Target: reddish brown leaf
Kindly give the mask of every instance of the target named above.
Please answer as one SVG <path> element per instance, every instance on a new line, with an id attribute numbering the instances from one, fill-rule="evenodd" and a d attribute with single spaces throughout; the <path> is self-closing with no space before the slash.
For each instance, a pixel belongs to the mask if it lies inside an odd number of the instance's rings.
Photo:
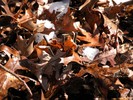
<path id="1" fill-rule="evenodd" d="M 93 97 L 102 97 L 107 100 L 111 98 L 106 98 L 111 95 L 110 90 L 114 92 L 114 90 L 123 97 L 127 96 L 132 95 L 132 87 L 133 75 L 132 66 L 133 68 L 132 59 L 132 40 L 131 35 L 132 27 L 132 4 L 129 5 L 129 2 L 125 4 L 116 5 L 119 0 L 61 0 L 63 1 L 55 0 L 1 0 L 0 3 L 0 45 L 1 43 L 0 50 L 0 80 L 1 78 L 0 87 L 0 99 L 8 95 L 8 98 L 14 99 L 21 98 L 21 93 L 19 90 L 25 90 L 25 88 L 32 94 L 30 89 L 26 84 L 27 81 L 32 90 L 33 96 L 29 99 L 46 99 L 50 100 L 59 99 L 66 99 L 70 99 L 73 97 L 83 96 L 82 100 L 90 95 Z M 17 92 L 7 91 L 11 87 L 16 88 L 14 89 L 20 92 L 15 93 Z M 123 41 L 125 45 L 128 41 L 128 47 L 122 47 Z M 26 94 L 29 98 L 27 91 L 23 91 L 22 96 Z M 120 28 L 126 32 L 126 30 L 128 34 L 124 34 L 119 28 Z"/>
<path id="2" fill-rule="evenodd" d="M 64 32 L 67 32 L 78 31 L 78 28 L 76 28 L 80 26 L 76 23 L 75 19 L 73 19 L 72 15 L 70 10 L 68 8 L 68 12 L 63 16 L 61 22 L 60 20 L 55 23 L 56 29 L 58 29 Z"/>
<path id="3" fill-rule="evenodd" d="M 68 65 L 68 63 L 72 62 L 76 62 L 80 64 L 82 64 L 81 58 L 79 56 L 76 52 L 73 52 L 72 56 L 66 57 L 61 57 L 61 59 L 60 63 L 63 63 L 64 65 Z"/>
<path id="4" fill-rule="evenodd" d="M 17 49 L 19 49 L 22 55 L 26 56 L 26 57 L 30 55 L 33 51 L 34 50 L 33 46 L 34 40 L 35 39 L 34 35 L 32 36 L 31 37 L 29 40 L 25 39 L 23 39 L 23 37 L 18 35 L 17 38 Z"/>
<path id="5" fill-rule="evenodd" d="M 119 91 L 121 95 L 121 97 L 127 97 L 130 91 L 129 89 L 125 88 L 124 89 L 120 89 Z"/>
<path id="6" fill-rule="evenodd" d="M 20 57 L 19 52 L 16 50 L 12 49 L 9 47 L 5 45 L 1 45 L 0 47 L 0 51 L 1 51 L 5 52 L 8 56 L 10 59 L 12 54 L 13 55 L 15 56 L 13 57 Z"/>
<path id="7" fill-rule="evenodd" d="M 93 37 L 90 32 L 88 32 L 81 28 L 79 28 L 80 32 L 84 35 L 82 36 L 78 35 L 77 38 L 78 39 L 81 41 L 89 42 L 86 44 L 85 43 L 81 46 L 89 46 L 93 47 L 98 46 L 103 46 L 104 44 L 105 43 L 100 43 L 99 36 L 99 34 L 98 34 Z"/>
<path id="8" fill-rule="evenodd" d="M 3 5 L 2 6 L 6 12 L 7 15 L 12 17 L 13 19 L 14 17 L 14 16 L 12 12 L 10 10 L 8 6 L 7 0 L 3 0 L 1 1 L 5 4 Z"/>
<path id="9" fill-rule="evenodd" d="M 51 58 L 49 53 L 51 52 L 48 52 L 49 50 L 48 51 L 49 47 L 47 46 L 40 46 L 42 45 L 39 46 L 35 48 L 37 53 L 38 58 L 42 61 L 49 61 Z"/>
<path id="10" fill-rule="evenodd" d="M 54 39 L 52 40 L 51 40 L 49 44 L 54 47 L 57 48 L 61 49 L 62 48 L 62 44 L 58 41 L 56 40 L 58 39 Z"/>
<path id="11" fill-rule="evenodd" d="M 64 40 L 63 47 L 64 51 L 66 51 L 72 49 L 70 50 L 75 50 L 76 49 L 76 45 L 71 37 L 71 36 L 68 35 L 63 37 L 66 39 Z"/>
<path id="12" fill-rule="evenodd" d="M 34 18 L 33 14 L 30 9 L 28 9 L 25 11 L 25 15 L 23 16 L 21 16 L 23 17 L 19 19 L 19 17 L 17 20 L 19 25 L 31 31 L 32 31 L 36 30 L 37 26 L 33 21 L 33 16 Z"/>
<path id="13" fill-rule="evenodd" d="M 0 77 L 1 81 L 0 86 L 1 87 L 0 90 L 0 97 L 3 98 L 7 95 L 8 90 L 10 87 L 14 87 L 14 88 L 18 89 L 20 85 L 23 86 L 23 84 L 20 80 L 10 73 L 5 71 L 6 70 L 4 70 L 0 68 Z M 27 69 L 21 66 L 20 66 L 19 62 L 20 58 L 20 56 L 18 52 L 18 51 L 12 49 L 6 46 L 1 46 L 1 50 L 6 53 L 9 57 L 9 59 L 5 65 L 6 69 L 10 70 L 12 73 L 16 73 L 14 72 L 17 71 L 19 69 L 23 70 L 27 70 Z M 25 89 L 24 87 L 21 88 Z"/>

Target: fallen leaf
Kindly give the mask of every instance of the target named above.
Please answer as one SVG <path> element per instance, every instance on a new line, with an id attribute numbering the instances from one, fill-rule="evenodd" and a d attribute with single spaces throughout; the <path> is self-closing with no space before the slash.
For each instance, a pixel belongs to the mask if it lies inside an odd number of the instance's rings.
<path id="1" fill-rule="evenodd" d="M 29 40 L 25 39 L 23 39 L 23 37 L 18 35 L 17 38 L 17 49 L 19 49 L 22 55 L 26 56 L 27 57 L 32 53 L 34 49 L 33 45 L 35 37 L 34 35 L 32 36 L 31 36 Z"/>
<path id="2" fill-rule="evenodd" d="M 51 13 L 60 13 L 57 15 L 57 19 L 58 19 L 64 15 L 65 14 L 66 14 L 69 6 L 70 0 L 64 0 L 66 1 L 55 2 L 48 4 L 44 5 L 44 9 L 46 9 Z"/>
<path id="3" fill-rule="evenodd" d="M 77 38 L 78 40 L 79 38 L 79 40 L 84 42 L 84 41 L 88 43 L 85 43 L 82 45 L 83 47 L 86 46 L 94 47 L 99 46 L 103 46 L 104 44 L 105 43 L 100 43 L 99 36 L 99 34 L 98 34 L 93 37 L 91 33 L 86 31 L 86 30 L 79 28 L 80 32 L 84 35 L 82 36 L 78 35 Z"/>
<path id="4" fill-rule="evenodd" d="M 117 54 L 116 49 L 112 48 L 110 50 L 104 51 L 100 54 L 98 54 L 100 55 L 95 58 L 98 59 L 99 59 L 102 64 L 106 64 L 108 60 L 110 62 L 111 66 L 113 66 L 114 67 L 116 63 L 114 59 L 116 55 Z"/>
<path id="5" fill-rule="evenodd" d="M 64 51 L 71 50 L 75 50 L 77 46 L 76 45 L 73 40 L 71 36 L 66 34 L 65 36 L 64 34 L 64 38 L 63 49 Z"/>
<path id="6" fill-rule="evenodd" d="M 6 12 L 7 15 L 13 18 L 14 18 L 14 15 L 10 10 L 8 6 L 8 4 L 7 0 L 1 0 L 3 1 L 1 2 L 5 4 L 3 5 L 2 6 Z"/>
<path id="7" fill-rule="evenodd" d="M 49 44 L 54 47 L 60 49 L 63 47 L 62 44 L 63 43 L 59 43 L 61 42 L 57 40 L 59 39 L 52 39 Z"/>
<path id="8" fill-rule="evenodd" d="M 50 50 L 46 50 L 50 48 L 47 46 L 39 46 L 35 48 L 35 49 L 37 53 L 37 55 L 41 62 L 44 61 L 49 61 L 51 58 L 49 53 L 47 52 Z"/>
<path id="9" fill-rule="evenodd" d="M 99 52 L 100 51 L 96 48 L 86 47 L 83 49 L 83 55 L 86 56 L 87 56 L 87 58 L 91 60 L 92 62 L 95 57 Z"/>
<path id="10" fill-rule="evenodd" d="M 119 91 L 121 95 L 121 97 L 127 97 L 130 91 L 129 89 L 125 88 L 124 89 L 120 89 Z"/>
<path id="11" fill-rule="evenodd" d="M 75 20 L 72 16 L 72 12 L 69 8 L 67 12 L 64 16 L 62 16 L 61 20 L 57 20 L 55 23 L 56 29 L 62 31 L 63 32 L 67 32 L 78 31 L 78 27 L 80 27 L 80 22 L 79 21 L 75 21 Z"/>
<path id="12" fill-rule="evenodd" d="M 49 91 L 50 92 L 52 88 L 50 87 L 53 86 L 55 85 L 58 78 L 59 78 L 60 72 L 59 74 L 61 67 L 62 69 L 62 64 L 59 64 L 60 59 L 61 58 L 59 57 L 64 55 L 64 52 L 62 52 L 58 51 L 57 54 L 49 59 L 46 60 L 45 58 L 46 58 L 50 55 L 45 55 L 41 54 L 40 50 L 39 52 L 37 53 L 43 57 L 40 59 L 44 59 L 44 60 L 38 63 L 32 61 L 28 59 L 24 59 L 20 61 L 20 65 L 25 67 L 29 69 L 37 78 L 38 80 L 41 84 L 43 88 L 46 93 Z"/>
<path id="13" fill-rule="evenodd" d="M 59 58 L 61 59 L 60 63 L 63 63 L 66 67 L 68 64 L 68 63 L 72 62 L 76 62 L 80 64 L 82 64 L 82 61 L 79 56 L 75 51 L 74 53 L 73 51 L 72 56 L 67 57 L 63 57 Z"/>
<path id="14" fill-rule="evenodd" d="M 0 47 L 0 51 L 6 52 L 5 53 L 9 56 L 7 57 L 11 58 L 13 54 L 14 57 L 20 57 L 19 52 L 16 50 L 9 47 L 5 45 L 1 45 Z"/>
<path id="15" fill-rule="evenodd" d="M 55 28 L 55 27 L 53 23 L 50 22 L 52 21 L 46 20 L 37 20 L 37 22 L 36 22 L 38 29 L 37 27 L 37 32 L 39 32 L 43 33 L 48 34 L 56 29 Z"/>
<path id="16" fill-rule="evenodd" d="M 0 68 L 0 76 L 1 74 L 0 79 L 1 79 L 0 88 L 1 86 L 0 91 L 0 97 L 3 98 L 6 96 L 7 96 L 8 89 L 11 87 L 13 87 L 17 89 L 19 89 L 19 86 L 23 86 L 23 83 L 17 78 L 13 75 L 8 72 L 7 72 L 4 70 Z M 4 48 L 1 48 L 2 51 L 6 53 L 9 57 L 9 59 L 5 65 L 5 66 L 9 71 L 10 69 L 12 73 L 15 73 L 18 69 L 23 70 L 27 70 L 27 69 L 23 67 L 19 64 L 20 56 L 18 52 L 19 51 L 17 51 L 5 46 L 1 46 Z M 20 88 L 23 89 L 25 89 L 25 87 Z"/>
<path id="17" fill-rule="evenodd" d="M 30 9 L 26 9 L 25 11 L 25 15 L 23 16 L 21 17 L 23 18 L 19 18 L 17 19 L 18 23 L 20 26 L 25 28 L 29 30 L 30 31 L 35 31 L 37 27 L 38 26 L 34 23 L 33 18 L 34 17 Z"/>

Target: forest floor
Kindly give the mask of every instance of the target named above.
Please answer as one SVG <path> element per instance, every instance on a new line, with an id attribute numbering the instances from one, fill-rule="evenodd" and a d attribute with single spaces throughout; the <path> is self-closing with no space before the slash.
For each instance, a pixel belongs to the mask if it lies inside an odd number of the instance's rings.
<path id="1" fill-rule="evenodd" d="M 103 100 L 133 100 L 133 31 L 133 2 L 129 0 L 121 1 L 121 3 L 116 0 L 46 0 L 0 0 L 0 81 L 0 100 L 92 100 L 96 99 Z"/>

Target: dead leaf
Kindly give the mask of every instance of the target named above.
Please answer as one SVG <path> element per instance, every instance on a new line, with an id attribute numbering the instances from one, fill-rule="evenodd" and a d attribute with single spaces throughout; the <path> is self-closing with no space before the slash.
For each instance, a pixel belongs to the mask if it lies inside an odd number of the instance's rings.
<path id="1" fill-rule="evenodd" d="M 39 50 L 38 54 L 40 55 L 40 53 L 43 58 L 40 59 L 44 59 L 44 60 L 38 63 L 32 61 L 28 59 L 24 59 L 20 61 L 20 65 L 25 67 L 29 69 L 37 78 L 38 80 L 41 84 L 43 88 L 46 92 L 51 91 L 52 88 L 50 87 L 52 86 L 57 82 L 55 81 L 59 78 L 60 72 L 59 74 L 61 67 L 62 69 L 62 64 L 59 64 L 60 59 L 61 58 L 59 57 L 64 55 L 64 52 L 62 52 L 58 51 L 57 54 L 49 59 L 46 60 L 45 58 L 46 58 L 50 55 L 43 55 L 41 54 L 42 50 L 41 53 Z M 50 90 L 48 89 L 51 88 Z"/>
<path id="2" fill-rule="evenodd" d="M 28 10 L 25 10 L 25 15 L 21 17 L 23 18 L 18 19 L 20 18 L 17 19 L 18 23 L 20 26 L 25 28 L 29 30 L 30 31 L 35 31 L 37 27 L 38 26 L 34 23 L 33 18 L 34 17 L 33 14 L 30 9 L 26 9 Z"/>
<path id="3" fill-rule="evenodd" d="M 124 89 L 120 89 L 119 91 L 121 95 L 121 97 L 127 97 L 130 91 L 129 89 L 125 88 Z"/>
<path id="4" fill-rule="evenodd" d="M 10 59 L 12 55 L 15 57 L 20 57 L 19 52 L 16 50 L 9 47 L 5 45 L 1 45 L 0 47 L 0 51 L 1 51 L 5 52 L 8 56 Z"/>
<path id="5" fill-rule="evenodd" d="M 122 33 L 123 34 L 124 34 L 118 27 L 117 25 L 112 22 L 109 18 L 104 15 L 103 14 L 104 22 L 104 27 L 106 28 L 107 27 L 110 35 L 108 36 L 114 36 L 112 35 L 116 36 L 121 39 L 122 43 L 123 41 Z M 106 30 L 105 33 L 108 33 Z"/>
<path id="6" fill-rule="evenodd" d="M 57 18 L 58 19 L 64 15 L 65 13 L 66 15 L 69 5 L 70 1 L 68 0 L 65 1 L 55 2 L 48 4 L 44 5 L 44 9 L 46 9 L 51 13 L 60 13 L 56 16 Z"/>
<path id="7" fill-rule="evenodd" d="M 64 51 L 71 50 L 75 50 L 77 46 L 76 45 L 73 40 L 71 36 L 66 34 L 65 36 L 64 34 L 64 38 L 63 49 Z"/>
<path id="8" fill-rule="evenodd" d="M 124 5 L 116 5 L 114 6 L 110 6 L 112 7 L 105 8 L 103 13 L 110 19 L 116 18 L 115 17 L 117 13 L 121 13 L 124 8 Z"/>
<path id="9" fill-rule="evenodd" d="M 82 62 L 79 56 L 75 51 L 74 53 L 73 51 L 72 56 L 66 57 L 61 57 L 61 59 L 60 63 L 63 63 L 66 67 L 68 64 L 68 63 L 72 62 L 76 62 L 80 64 L 82 64 Z"/>
<path id="10" fill-rule="evenodd" d="M 117 85 L 123 87 L 125 86 L 119 81 L 121 80 L 117 79 L 115 83 L 115 85 Z"/>
<path id="11" fill-rule="evenodd" d="M 100 61 L 102 64 L 106 64 L 108 60 L 110 62 L 111 66 L 113 66 L 114 67 L 116 63 L 114 59 L 116 55 L 117 54 L 116 49 L 112 48 L 110 50 L 104 51 L 100 54 L 98 54 L 100 55 L 95 58 L 100 60 L 101 58 L 101 61 Z"/>
<path id="12" fill-rule="evenodd" d="M 91 29 L 91 33 L 94 35 L 95 35 L 101 32 L 101 30 L 103 27 L 104 20 L 101 12 L 98 11 L 94 9 L 93 11 L 93 9 L 89 11 L 85 11 L 86 14 L 85 15 L 86 22 L 88 23 Z M 89 16 L 89 17 L 88 18 L 88 16 Z"/>
<path id="13" fill-rule="evenodd" d="M 8 90 L 11 86 L 17 90 L 21 96 L 21 92 L 18 90 L 25 90 L 26 87 L 30 94 L 32 89 L 33 95 L 30 99 L 45 99 L 49 100 L 58 99 L 69 99 L 76 96 L 75 100 L 79 95 L 83 99 L 89 96 L 89 93 L 92 94 L 89 98 L 100 97 L 107 99 L 107 96 L 112 94 L 108 91 L 111 89 L 116 90 L 119 95 L 119 91 L 122 97 L 129 96 L 126 94 L 132 95 L 131 91 L 127 91 L 132 89 L 133 74 L 132 67 L 133 69 L 132 58 L 132 39 L 131 35 L 132 17 L 132 4 L 126 3 L 118 5 L 116 1 L 108 0 L 63 0 L 62 1 L 56 0 L 22 0 L 0 0 L 0 44 L 1 42 L 0 51 L 0 80 L 1 78 L 0 87 L 0 99 L 3 99 L 3 97 L 7 96 L 12 99 L 20 98 L 17 94 L 17 96 L 11 91 L 7 93 Z M 120 46 L 124 43 L 124 44 L 128 43 L 127 47 Z M 127 31 L 128 34 L 123 34 L 122 30 Z M 31 89 L 31 90 L 26 86 L 27 82 Z M 27 91 L 23 93 L 28 95 Z M 122 82 L 123 84 L 119 83 Z"/>
<path id="14" fill-rule="evenodd" d="M 94 61 L 93 60 L 95 57 L 99 52 L 100 51 L 96 48 L 87 47 L 83 48 L 82 52 L 84 53 L 81 55 L 86 56 L 87 56 L 87 57 L 90 61 Z"/>
<path id="15" fill-rule="evenodd" d="M 81 46 L 88 46 L 92 47 L 99 46 L 103 46 L 104 44 L 105 43 L 101 43 L 99 39 L 99 34 L 98 34 L 93 37 L 91 33 L 86 31 L 87 30 L 85 30 L 81 28 L 79 28 L 79 29 L 82 35 L 83 33 L 83 36 L 78 35 L 77 38 L 78 40 L 79 38 L 79 40 L 84 42 L 84 41 L 88 43 L 85 43 Z"/>
<path id="16" fill-rule="evenodd" d="M 42 90 L 41 91 L 41 100 L 46 100 L 46 99 Z"/>
<path id="17" fill-rule="evenodd" d="M 80 24 L 78 23 L 76 23 L 75 18 L 74 20 L 72 16 L 72 12 L 69 8 L 67 12 L 59 21 L 58 20 L 55 24 L 56 28 L 57 29 L 61 31 L 66 32 L 78 31 L 78 27 L 80 27 Z"/>
<path id="18" fill-rule="evenodd" d="M 0 90 L 0 97 L 3 98 L 6 96 L 7 96 L 8 89 L 11 87 L 13 87 L 17 89 L 21 88 L 19 87 L 24 85 L 23 84 L 23 83 L 14 76 L 8 72 L 4 71 L 6 70 L 0 69 L 0 77 L 1 81 L 0 86 L 1 87 Z M 10 70 L 14 73 L 19 69 L 23 70 L 27 70 L 27 69 L 21 66 L 20 66 L 19 62 L 20 58 L 20 56 L 18 52 L 19 51 L 17 51 L 5 46 L 1 46 L 4 48 L 1 48 L 2 51 L 6 53 L 9 57 L 9 59 L 5 65 L 6 68 Z M 21 89 L 25 89 L 23 86 Z"/>
<path id="19" fill-rule="evenodd" d="M 37 20 L 36 25 L 37 23 L 37 32 L 40 32 L 44 34 L 44 33 L 47 34 L 48 34 L 55 30 L 55 26 L 54 25 L 51 21 L 47 20 Z"/>
<path id="20" fill-rule="evenodd" d="M 34 49 L 33 45 L 35 37 L 33 36 L 35 35 L 31 36 L 31 38 L 29 40 L 25 39 L 23 39 L 23 37 L 18 35 L 17 38 L 17 48 L 20 50 L 21 54 L 27 57 L 32 53 Z"/>
<path id="21" fill-rule="evenodd" d="M 8 4 L 7 0 L 3 0 L 1 1 L 5 4 L 3 5 L 2 6 L 6 12 L 7 15 L 13 18 L 14 18 L 14 15 L 10 10 L 8 6 Z"/>
<path id="22" fill-rule="evenodd" d="M 38 59 L 39 57 L 40 61 L 49 61 L 51 58 L 49 53 L 47 52 L 50 50 L 46 50 L 50 47 L 46 46 L 39 46 L 35 48 L 37 53 Z"/>
<path id="23" fill-rule="evenodd" d="M 52 39 L 49 44 L 54 47 L 60 49 L 63 47 L 62 44 L 63 43 L 59 43 L 61 42 L 57 40 L 59 39 Z"/>
<path id="24" fill-rule="evenodd" d="M 8 89 L 11 87 L 13 87 L 17 89 L 19 89 L 19 86 L 22 86 L 24 84 L 17 79 L 17 78 L 6 72 L 1 73 L 0 71 L 1 78 L 0 76 L 1 81 L 0 88 L 1 88 L 0 91 L 0 98 L 3 98 L 7 96 Z M 3 70 L 2 69 L 2 71 L 3 71 Z"/>

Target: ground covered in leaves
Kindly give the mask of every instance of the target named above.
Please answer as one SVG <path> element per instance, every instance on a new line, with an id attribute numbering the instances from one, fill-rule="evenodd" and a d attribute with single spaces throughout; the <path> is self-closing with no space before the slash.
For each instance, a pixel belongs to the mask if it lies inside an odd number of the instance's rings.
<path id="1" fill-rule="evenodd" d="M 0 81 L 0 100 L 92 100 L 95 98 L 101 98 L 104 100 L 111 100 L 112 98 L 116 98 L 122 100 L 133 100 L 133 32 L 133 2 L 129 0 L 126 2 L 121 2 L 121 3 L 116 0 L 46 0 L 0 0 Z"/>

